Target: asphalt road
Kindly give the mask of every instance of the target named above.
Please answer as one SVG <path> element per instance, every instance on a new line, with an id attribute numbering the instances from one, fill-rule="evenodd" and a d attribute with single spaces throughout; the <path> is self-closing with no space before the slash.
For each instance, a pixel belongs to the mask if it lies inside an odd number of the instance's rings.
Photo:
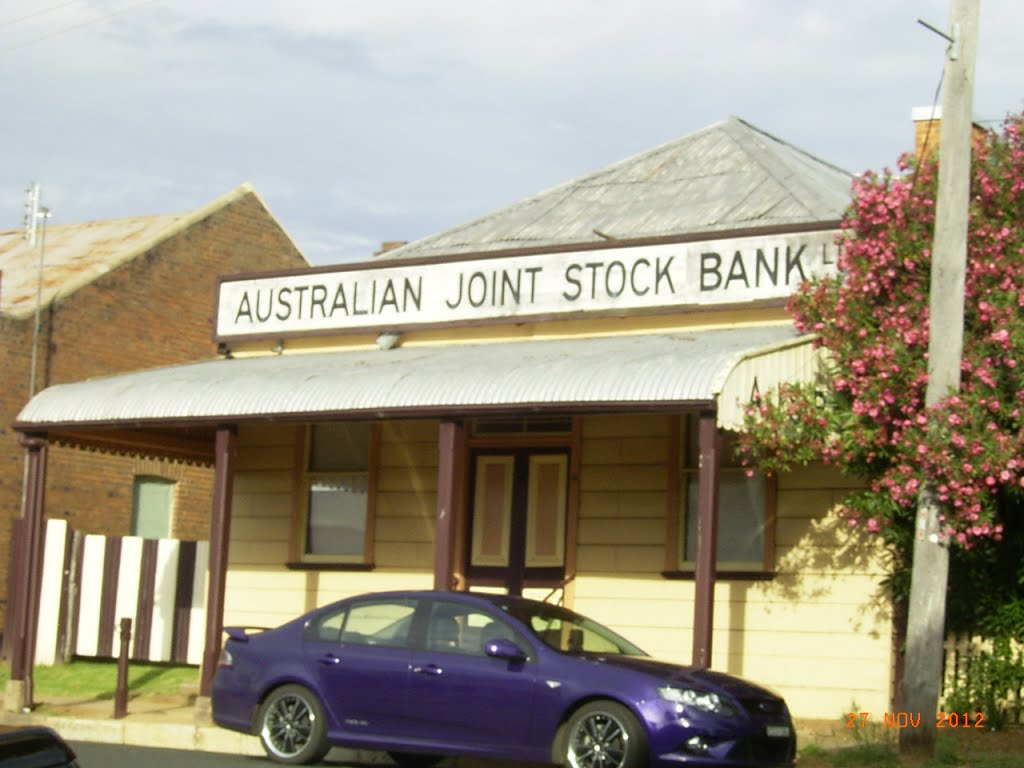
<path id="1" fill-rule="evenodd" d="M 197 751 L 189 749 L 176 750 L 72 741 L 70 745 L 77 755 L 81 768 L 189 768 L 279 768 L 277 764 L 262 756 L 258 757 Z M 469 758 L 447 758 L 440 763 L 438 768 L 552 768 L 544 764 Z M 319 765 L 329 768 L 392 768 L 392 763 L 386 759 L 364 762 L 356 762 L 346 758 L 346 750 L 332 750 Z"/>
<path id="2" fill-rule="evenodd" d="M 184 750 L 175 750 L 81 742 L 70 742 L 72 749 L 76 752 L 81 768 L 137 768 L 141 766 L 148 768 L 271 768 L 276 765 L 264 757 L 256 757 Z M 329 753 L 322 766 L 353 766 L 357 768 L 364 768 L 361 764 L 345 763 L 332 758 L 334 753 Z"/>
<path id="3" fill-rule="evenodd" d="M 141 765 L 150 768 L 270 768 L 273 764 L 268 760 L 263 758 L 184 750 L 174 750 L 107 744 L 80 742 L 70 742 L 70 745 L 77 755 L 81 768 L 136 768 Z"/>

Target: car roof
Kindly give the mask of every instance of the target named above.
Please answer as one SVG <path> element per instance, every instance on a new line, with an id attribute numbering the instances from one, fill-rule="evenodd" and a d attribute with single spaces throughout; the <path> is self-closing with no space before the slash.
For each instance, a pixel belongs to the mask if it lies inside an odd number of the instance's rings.
<path id="1" fill-rule="evenodd" d="M 471 603 L 484 603 L 499 607 L 504 607 L 516 604 L 543 605 L 553 605 L 519 596 L 486 592 L 433 590 L 393 590 L 395 591 L 371 592 L 353 596 L 344 601 L 367 599 L 411 597 L 442 599 Z"/>

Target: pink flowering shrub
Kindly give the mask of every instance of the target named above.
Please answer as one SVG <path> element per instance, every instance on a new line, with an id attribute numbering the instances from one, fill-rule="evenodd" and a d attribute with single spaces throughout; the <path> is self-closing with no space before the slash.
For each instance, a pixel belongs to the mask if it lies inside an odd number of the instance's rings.
<path id="1" fill-rule="evenodd" d="M 909 536 L 922 481 L 932 480 L 948 510 L 942 521 L 947 539 L 967 547 L 979 540 L 1001 539 L 1004 527 L 1001 511 L 1024 500 L 1024 184 L 1024 116 L 1012 116 L 998 132 L 988 133 L 975 141 L 965 293 L 965 330 L 960 392 L 926 410 L 929 286 L 938 169 L 934 158 L 902 157 L 897 172 L 869 173 L 854 181 L 854 200 L 843 220 L 839 262 L 841 277 L 808 281 L 790 300 L 789 309 L 799 330 L 815 334 L 831 358 L 830 378 L 814 386 L 788 384 L 749 403 L 739 453 L 748 467 L 776 473 L 816 460 L 835 465 L 864 481 L 867 488 L 846 498 L 842 508 L 850 523 L 896 538 Z"/>

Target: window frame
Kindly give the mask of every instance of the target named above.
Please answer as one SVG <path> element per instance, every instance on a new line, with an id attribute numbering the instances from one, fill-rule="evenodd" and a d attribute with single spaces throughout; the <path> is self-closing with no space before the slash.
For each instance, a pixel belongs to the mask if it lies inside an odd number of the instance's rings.
<path id="1" fill-rule="evenodd" d="M 129 536 L 150 539 L 164 539 L 173 537 L 179 490 L 179 482 L 174 479 L 150 473 L 138 473 L 133 476 L 132 487 L 132 508 L 129 523 Z M 142 509 L 142 488 L 158 488 L 166 493 L 166 506 L 161 511 L 166 513 L 166 531 L 164 535 L 155 537 L 145 535 L 139 532 L 140 513 Z"/>
<path id="2" fill-rule="evenodd" d="M 694 579 L 696 571 L 696 560 L 685 560 L 687 529 L 687 487 L 689 478 L 694 478 L 692 485 L 693 492 L 699 492 L 698 467 L 686 467 L 688 440 L 692 438 L 688 430 L 697 431 L 696 413 L 676 415 L 672 420 L 670 431 L 669 472 L 665 566 L 662 576 L 672 579 Z M 763 486 L 762 558 L 760 563 L 718 560 L 716 552 L 716 578 L 742 580 L 769 580 L 775 578 L 775 535 L 777 504 L 777 476 L 761 474 Z M 726 440 L 720 439 L 719 483 L 724 475 L 746 473 L 746 469 L 737 462 L 730 467 L 731 459 L 725 455 L 729 448 Z M 721 506 L 718 511 L 720 526 L 723 520 Z M 717 429 L 721 439 L 723 430 Z"/>
<path id="3" fill-rule="evenodd" d="M 338 421 L 307 424 L 296 430 L 293 482 L 293 520 L 287 567 L 294 570 L 370 570 L 374 568 L 373 558 L 380 445 L 380 423 L 371 421 Z M 355 476 L 366 476 L 366 511 L 362 551 L 358 554 L 316 554 L 308 552 L 310 501 L 310 486 L 318 480 L 344 479 Z M 367 424 L 369 431 L 366 470 L 310 470 L 314 431 L 317 425 L 328 424 Z"/>

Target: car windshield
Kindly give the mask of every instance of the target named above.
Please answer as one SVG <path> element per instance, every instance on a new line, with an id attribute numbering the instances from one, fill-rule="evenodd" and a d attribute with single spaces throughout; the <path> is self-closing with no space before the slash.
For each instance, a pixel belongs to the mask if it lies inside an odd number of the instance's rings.
<path id="1" fill-rule="evenodd" d="M 559 606 L 517 601 L 504 606 L 507 611 L 528 626 L 538 638 L 551 648 L 564 653 L 596 653 L 607 655 L 646 656 L 643 651 L 627 640 L 601 624 Z"/>

